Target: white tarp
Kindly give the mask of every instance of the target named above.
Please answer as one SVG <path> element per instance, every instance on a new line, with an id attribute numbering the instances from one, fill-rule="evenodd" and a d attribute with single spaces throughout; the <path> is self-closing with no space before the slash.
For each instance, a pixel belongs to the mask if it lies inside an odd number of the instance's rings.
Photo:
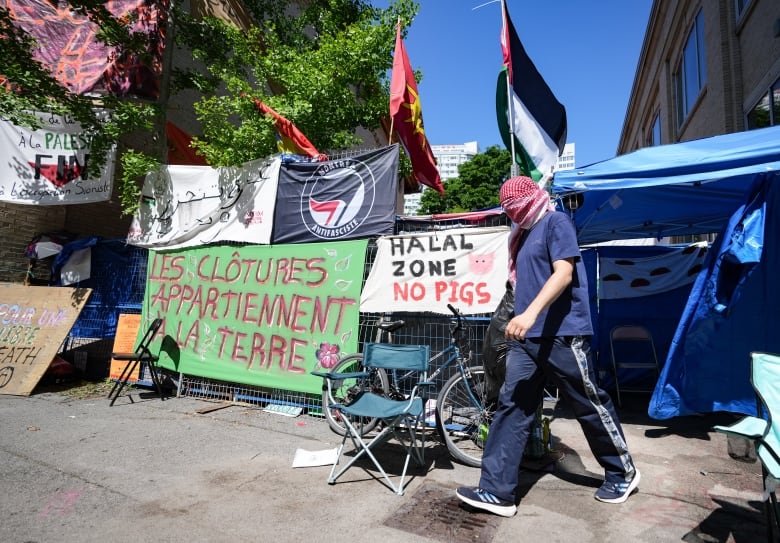
<path id="1" fill-rule="evenodd" d="M 109 153 L 99 178 L 86 178 L 86 171 L 90 154 L 90 141 L 83 133 L 80 123 L 71 118 L 45 113 L 36 113 L 43 125 L 41 129 L 35 130 L 19 127 L 4 119 L 0 119 L 0 163 L 3 168 L 3 174 L 0 178 L 0 201 L 32 205 L 49 205 L 78 204 L 110 200 L 115 154 L 114 148 Z"/>
<path id="2" fill-rule="evenodd" d="M 638 297 L 662 293 L 693 283 L 704 265 L 708 249 L 707 242 L 700 242 L 680 248 L 669 253 L 650 257 L 636 258 L 623 257 L 617 258 L 599 257 L 599 299 L 614 299 Z"/>
<path id="3" fill-rule="evenodd" d="M 270 244 L 281 159 L 277 156 L 251 161 L 236 167 L 180 166 L 169 165 L 146 176 L 138 211 L 133 220 L 127 240 L 129 244 L 153 249 L 172 249 L 190 247 L 223 241 L 232 241 L 259 244 Z"/>
<path id="4" fill-rule="evenodd" d="M 430 312 L 448 314 L 447 304 L 451 304 L 465 314 L 492 313 L 503 296 L 508 275 L 507 266 L 508 253 L 507 246 L 509 227 L 491 228 L 459 228 L 430 232 L 381 237 L 377 241 L 376 257 L 362 292 L 360 310 L 364 312 Z"/>

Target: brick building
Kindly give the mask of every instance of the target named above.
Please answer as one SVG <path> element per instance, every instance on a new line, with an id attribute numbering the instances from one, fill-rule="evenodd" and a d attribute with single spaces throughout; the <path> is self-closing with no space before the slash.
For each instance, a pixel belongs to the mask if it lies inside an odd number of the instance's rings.
<path id="1" fill-rule="evenodd" d="M 780 3 L 776 0 L 654 0 L 638 64 L 617 153 L 622 154 L 647 146 L 674 143 L 780 124 Z"/>

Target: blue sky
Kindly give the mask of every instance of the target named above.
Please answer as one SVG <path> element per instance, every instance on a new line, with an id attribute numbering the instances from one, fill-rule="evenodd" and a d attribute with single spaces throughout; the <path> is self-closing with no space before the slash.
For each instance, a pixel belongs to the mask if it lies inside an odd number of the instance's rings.
<path id="1" fill-rule="evenodd" d="M 568 128 L 567 142 L 576 144 L 576 166 L 583 166 L 615 156 L 651 6 L 653 0 L 601 0 L 594 2 L 579 0 L 507 0 L 509 13 L 518 34 L 530 57 L 558 99 L 567 108 Z M 431 144 L 456 144 L 476 140 L 482 152 L 490 145 L 503 145 L 498 131 L 495 110 L 496 79 L 502 63 L 500 43 L 501 17 L 500 2 L 495 2 L 473 10 L 488 0 L 418 0 L 420 9 L 408 32 L 405 44 L 413 68 L 424 73 L 419 87 L 425 130 Z M 387 7 L 388 0 L 374 0 L 374 6 Z"/>

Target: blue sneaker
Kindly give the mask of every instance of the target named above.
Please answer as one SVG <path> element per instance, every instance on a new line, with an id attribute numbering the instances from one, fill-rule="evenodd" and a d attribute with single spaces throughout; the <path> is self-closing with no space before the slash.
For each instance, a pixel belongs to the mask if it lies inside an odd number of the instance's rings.
<path id="1" fill-rule="evenodd" d="M 619 482 L 613 482 L 605 481 L 602 485 L 596 492 L 594 496 L 597 500 L 607 503 L 612 503 L 617 504 L 625 502 L 634 491 L 637 490 L 640 480 L 640 473 L 636 468 L 633 478 L 628 481 L 624 480 Z"/>
<path id="2" fill-rule="evenodd" d="M 456 491 L 457 497 L 465 503 L 475 508 L 483 510 L 505 517 L 511 517 L 515 515 L 517 511 L 516 505 L 512 502 L 498 498 L 486 490 L 476 487 L 459 487 Z"/>

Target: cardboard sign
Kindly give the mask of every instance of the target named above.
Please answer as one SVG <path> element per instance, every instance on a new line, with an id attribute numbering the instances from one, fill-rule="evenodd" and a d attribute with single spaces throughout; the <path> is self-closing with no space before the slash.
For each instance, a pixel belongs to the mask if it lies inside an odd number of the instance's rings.
<path id="1" fill-rule="evenodd" d="M 141 314 L 121 314 L 118 316 L 117 329 L 113 345 L 112 352 L 117 353 L 132 353 L 135 349 L 141 322 Z M 122 373 L 130 362 L 124 360 L 120 361 L 112 358 L 110 364 L 109 379 L 119 379 Z M 129 377 L 128 382 L 135 383 L 139 380 L 140 368 L 138 364 Z"/>
<path id="2" fill-rule="evenodd" d="M 79 288 L 26 286 L 15 284 L 0 284 L 0 394 L 30 395 L 50 364 L 79 315 L 91 293 L 91 289 Z"/>

